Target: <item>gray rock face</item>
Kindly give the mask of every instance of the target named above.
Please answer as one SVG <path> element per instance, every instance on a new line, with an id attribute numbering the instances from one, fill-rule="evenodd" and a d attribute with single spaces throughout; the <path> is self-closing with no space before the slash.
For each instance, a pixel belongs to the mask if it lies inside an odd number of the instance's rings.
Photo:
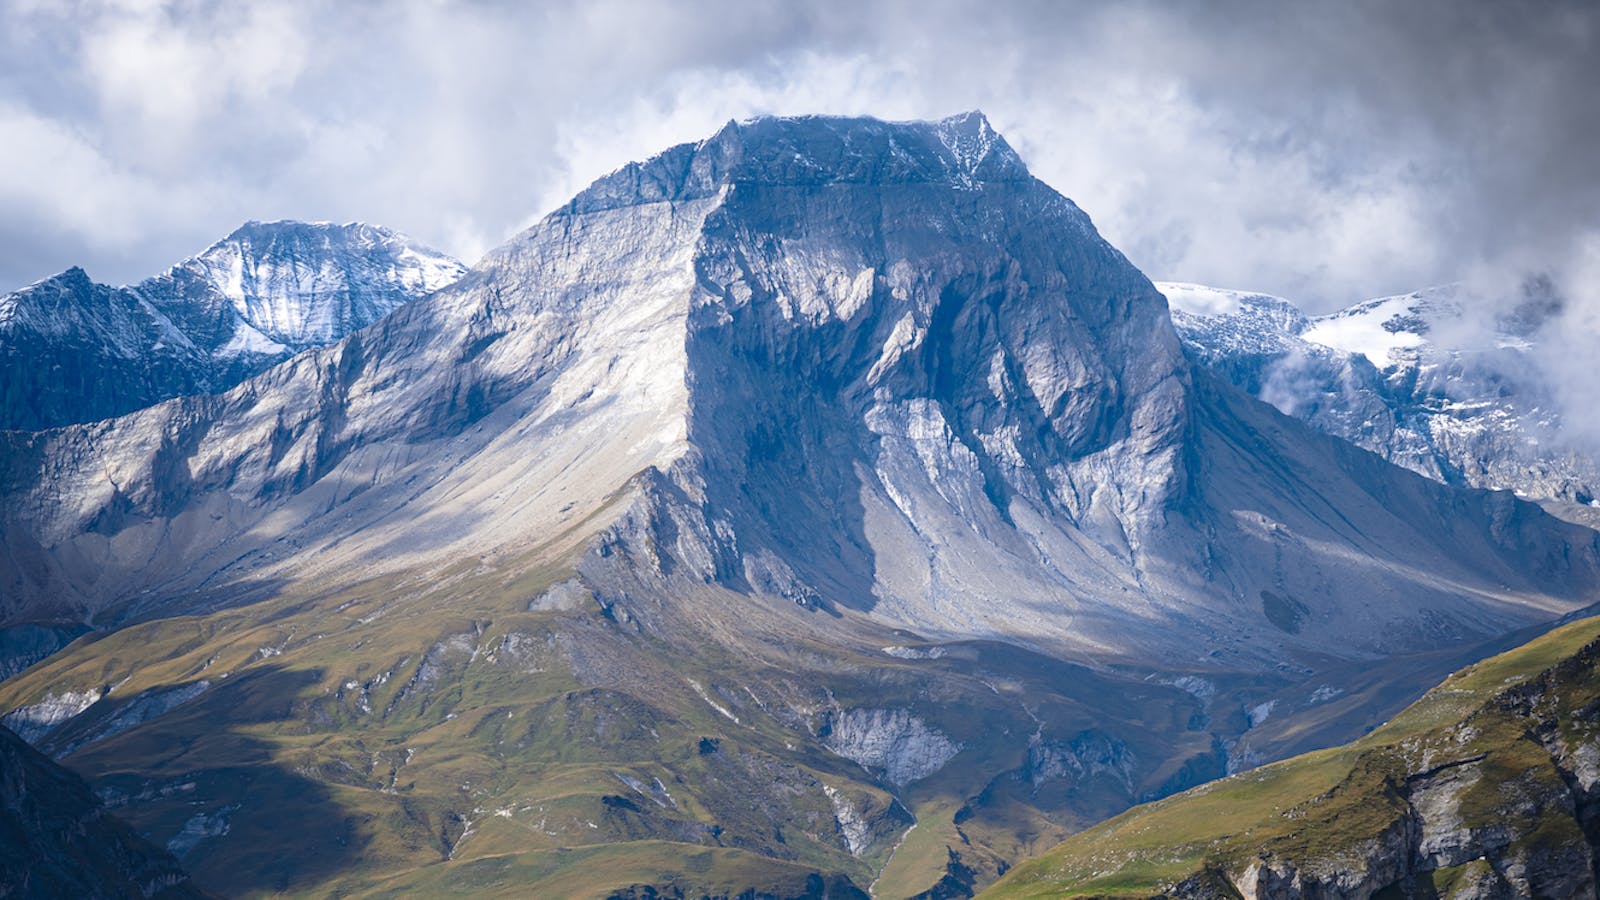
<path id="1" fill-rule="evenodd" d="M 66 691 L 59 694 L 49 694 L 39 702 L 12 710 L 0 718 L 0 724 L 14 732 L 18 737 L 30 743 L 37 743 L 40 738 L 58 726 L 72 719 L 100 700 L 104 692 L 97 689 L 88 691 Z"/>
<path id="2" fill-rule="evenodd" d="M 0 298 L 0 427 L 32 429 L 112 417 L 172 396 L 202 393 L 211 388 L 209 359 L 162 312 L 138 294 L 94 283 L 82 269 L 76 268 Z"/>
<path id="3" fill-rule="evenodd" d="M 1097 731 L 1087 731 L 1063 742 L 1044 741 L 1038 734 L 1029 742 L 1026 775 L 1035 787 L 1051 780 L 1063 780 L 1073 783 L 1100 777 L 1108 778 L 1117 783 L 1130 795 L 1134 794 L 1133 773 L 1136 767 L 1135 757 L 1123 743 L 1111 736 Z"/>
<path id="4" fill-rule="evenodd" d="M 1539 323 L 1523 317 L 1504 321 L 1497 335 L 1461 334 L 1459 301 L 1453 288 L 1442 288 L 1368 301 L 1326 316 L 1309 318 L 1287 301 L 1274 297 L 1181 284 L 1162 284 L 1174 306 L 1173 321 L 1194 358 L 1240 388 L 1323 431 L 1349 441 L 1406 468 L 1447 484 L 1512 491 L 1529 498 L 1591 508 L 1600 489 L 1600 462 L 1563 437 L 1557 397 L 1539 369 Z"/>
<path id="5" fill-rule="evenodd" d="M 16 674 L 34 663 L 55 653 L 69 644 L 74 639 L 89 629 L 80 624 L 50 625 L 28 623 L 0 630 L 0 681 Z"/>
<path id="6" fill-rule="evenodd" d="M 823 742 L 830 750 L 865 767 L 882 770 L 887 781 L 895 786 L 903 786 L 938 771 L 961 748 L 905 709 L 851 709 L 839 713 L 831 719 L 831 730 Z"/>
<path id="7" fill-rule="evenodd" d="M 287 583 L 340 584 L 389 572 L 433 572 L 470 556 L 490 567 L 538 553 L 570 559 L 607 615 L 648 629 L 653 612 L 708 582 L 792 603 L 796 615 L 864 616 L 932 638 L 997 637 L 1087 659 L 1163 659 L 1175 667 L 1269 669 L 1290 658 L 1403 652 L 1454 643 L 1555 616 L 1594 599 L 1600 538 L 1505 496 L 1449 490 L 1312 431 L 1188 364 L 1159 292 L 1096 232 L 1076 205 L 1036 180 L 979 115 L 931 124 L 818 118 L 753 120 L 615 172 L 488 257 L 470 275 L 337 344 L 302 354 L 218 396 L 178 399 L 114 420 L 41 434 L 0 436 L 1 622 L 47 615 L 101 624 L 238 603 Z"/>
<path id="8" fill-rule="evenodd" d="M 138 285 L 119 289 L 97 284 L 77 268 L 0 298 L 0 427 L 34 430 L 113 417 L 174 397 L 222 391 L 306 348 L 332 343 L 382 317 L 399 305 L 454 281 L 466 270 L 459 263 L 385 229 L 356 223 L 346 225 L 250 222 L 205 251 Z"/>

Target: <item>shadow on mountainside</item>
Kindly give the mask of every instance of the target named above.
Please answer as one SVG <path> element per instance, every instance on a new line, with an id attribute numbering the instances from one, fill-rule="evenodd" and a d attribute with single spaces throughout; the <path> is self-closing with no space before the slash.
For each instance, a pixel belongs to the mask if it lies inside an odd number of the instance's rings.
<path id="1" fill-rule="evenodd" d="M 218 681 L 197 696 L 160 715 L 159 727 L 131 727 L 73 751 L 62 762 L 87 779 L 108 808 L 155 844 L 171 850 L 201 887 L 224 896 L 289 891 L 325 882 L 355 864 L 372 841 L 374 815 L 349 808 L 335 795 L 335 784 L 376 790 L 384 785 L 355 769 L 340 773 L 337 766 L 299 767 L 286 758 L 293 751 L 249 732 L 264 725 L 295 720 L 302 691 L 320 680 L 320 672 L 267 667 Z M 46 746 L 75 741 L 128 711 L 151 691 L 116 702 L 86 722 L 78 722 L 51 737 Z M 152 690 L 190 690 L 199 681 Z"/>

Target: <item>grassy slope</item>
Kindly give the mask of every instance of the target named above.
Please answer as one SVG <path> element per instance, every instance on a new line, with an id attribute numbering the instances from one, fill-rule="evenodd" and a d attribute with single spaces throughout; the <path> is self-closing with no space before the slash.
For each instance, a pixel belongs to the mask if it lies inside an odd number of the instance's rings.
<path id="1" fill-rule="evenodd" d="M 1239 868 L 1264 852 L 1294 860 L 1334 859 L 1393 823 L 1405 801 L 1392 789 L 1397 780 L 1419 769 L 1420 759 L 1466 759 L 1485 753 L 1483 782 L 1463 795 L 1463 817 L 1467 823 L 1502 816 L 1496 786 L 1558 778 L 1538 744 L 1523 739 L 1523 726 L 1495 703 L 1513 689 L 1543 675 L 1600 639 L 1600 620 L 1588 619 L 1557 629 L 1521 647 L 1461 670 L 1380 728 L 1352 744 L 1300 756 L 1133 809 L 1071 838 L 1042 856 L 1020 865 L 985 893 L 984 897 L 1150 897 L 1185 879 Z M 1590 661 L 1558 676 L 1562 707 L 1578 708 L 1600 695 L 1600 682 Z M 1577 839 L 1576 828 L 1554 818 L 1529 824 L 1535 841 Z M 1442 882 L 1471 875 L 1451 869 L 1432 876 Z M 1571 738 L 1595 739 L 1588 733 Z"/>
<path id="2" fill-rule="evenodd" d="M 126 629 L 53 661 L 34 677 L 55 687 L 117 685 L 113 698 L 210 679 L 212 689 L 151 723 L 88 745 L 66 757 L 141 830 L 163 837 L 177 833 L 194 814 L 226 810 L 229 840 L 202 842 L 186 860 L 202 881 L 226 893 L 364 891 L 416 867 L 515 853 L 529 854 L 678 831 L 693 839 L 715 824 L 735 833 L 753 830 L 729 819 L 731 804 L 721 804 L 714 821 L 706 798 L 677 786 L 686 778 L 731 789 L 751 776 L 740 767 L 800 768 L 784 756 L 781 738 L 742 733 L 735 771 L 718 780 L 704 776 L 717 761 L 697 751 L 702 735 L 718 736 L 728 723 L 677 679 L 647 695 L 584 683 L 571 660 L 617 649 L 595 638 L 599 618 L 521 612 L 493 600 L 533 595 L 548 577 L 476 595 L 492 601 L 483 605 L 441 604 L 439 596 L 402 585 L 367 585 L 304 605 L 295 601 L 198 618 L 166 620 Z M 868 864 L 803 838 L 788 841 L 798 864 L 865 877 Z M 115 706 L 52 735 L 51 748 L 67 749 L 117 710 Z M 834 814 L 824 806 L 792 810 L 795 831 L 832 831 Z M 782 775 L 836 782 L 858 794 L 882 795 L 858 775 L 800 771 Z M 494 657 L 510 634 L 522 635 L 531 648 L 511 665 Z M 590 885 L 596 892 L 627 885 L 629 867 L 597 867 L 615 883 Z M 648 786 L 661 778 L 663 803 L 629 788 L 623 774 Z M 558 875 L 572 867 L 543 861 L 526 870 Z M 150 792 L 169 794 L 175 802 L 150 802 Z M 693 661 L 677 666 L 706 678 Z"/>
<path id="3" fill-rule="evenodd" d="M 0 710 L 38 701 L 51 693 L 111 686 L 110 696 L 45 741 L 129 822 L 161 844 L 187 829 L 209 831 L 182 860 L 200 884 L 225 895 L 527 894 L 591 897 L 644 884 L 714 895 L 753 889 L 798 895 L 811 876 L 846 877 L 864 889 L 892 859 L 878 886 L 878 897 L 911 896 L 942 877 L 952 848 L 987 882 L 1005 863 L 1038 851 L 1160 786 L 1183 760 L 1212 754 L 1211 734 L 1191 726 L 1193 700 L 1175 688 L 1093 674 L 1002 645 L 960 645 L 938 660 L 900 660 L 797 630 L 713 641 L 692 633 L 670 640 L 596 608 L 530 613 L 527 601 L 568 574 L 560 564 L 531 558 L 491 569 L 466 559 L 449 572 L 283 596 L 245 608 L 155 621 L 84 640 L 0 688 Z M 905 708 L 962 745 L 962 752 L 933 777 L 898 788 L 821 746 L 819 726 L 829 708 Z M 1113 734 L 1141 762 L 1127 785 L 1102 777 L 1037 785 L 1020 776 L 1033 732 L 1062 742 L 1093 729 Z M 193 700 L 114 736 L 81 744 L 142 696 L 203 681 L 211 686 Z M 859 856 L 846 851 L 824 784 L 874 821 L 871 839 Z M 707 630 L 738 603 L 744 625 L 762 619 L 761 601 L 728 594 L 684 602 L 707 610 Z M 898 853 L 894 851 L 913 814 L 919 823 Z M 788 611 L 769 620 L 811 627 Z"/>

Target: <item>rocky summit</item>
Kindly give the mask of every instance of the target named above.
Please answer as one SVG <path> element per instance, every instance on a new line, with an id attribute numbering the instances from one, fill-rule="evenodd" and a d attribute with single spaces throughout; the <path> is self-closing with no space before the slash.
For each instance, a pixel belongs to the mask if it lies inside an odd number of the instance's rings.
<path id="1" fill-rule="evenodd" d="M 1444 486 L 1312 429 L 1189 362 L 1160 292 L 974 113 L 929 124 L 815 117 L 753 119 L 611 173 L 446 286 L 330 346 L 310 349 L 219 394 L 174 398 L 118 418 L 38 433 L 0 433 L 0 624 L 96 631 L 0 686 L 7 723 L 92 781 L 136 826 L 169 843 L 195 814 L 217 825 L 181 848 L 184 865 L 218 891 L 400 892 L 460 887 L 566 896 L 960 896 L 1096 818 L 1317 741 L 1355 736 L 1492 642 L 1600 600 L 1600 536 L 1509 495 Z"/>

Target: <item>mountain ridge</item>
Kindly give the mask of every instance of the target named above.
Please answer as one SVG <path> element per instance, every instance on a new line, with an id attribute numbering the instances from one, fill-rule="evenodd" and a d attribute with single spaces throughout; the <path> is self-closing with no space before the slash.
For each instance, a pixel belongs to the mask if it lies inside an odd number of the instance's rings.
<path id="1" fill-rule="evenodd" d="M 1096 595 L 1111 609 L 1115 595 L 1137 587 L 1167 605 L 1199 586 L 1191 573 L 1227 560 L 1213 550 L 1206 529 L 1243 528 L 1239 548 L 1264 540 L 1278 555 L 1302 553 L 1303 539 L 1283 536 L 1288 508 L 1267 515 L 1279 525 L 1245 525 L 1220 486 L 1197 486 L 1193 384 L 1160 296 L 1122 256 L 1096 237 L 1064 258 L 998 211 L 1014 205 L 1067 235 L 1093 234 L 1086 216 L 1060 194 L 1007 176 L 999 183 L 902 186 L 741 181 L 729 170 L 729 188 L 676 203 L 562 212 L 487 256 L 479 271 L 426 305 L 203 404 L 188 403 L 200 441 L 216 415 L 253 420 L 265 446 L 185 450 L 181 406 L 71 434 L 33 439 L 34 452 L 79 441 L 118 443 L 163 420 L 180 430 L 140 436 L 109 489 L 96 473 L 78 493 L 69 470 L 52 466 L 51 491 L 71 500 L 30 520 L 47 547 L 88 526 L 127 543 L 214 478 L 243 480 L 215 500 L 248 518 L 392 438 L 432 432 L 434 446 L 498 414 L 566 421 L 580 408 L 604 408 L 602 430 L 638 434 L 632 448 L 614 459 L 590 458 L 616 487 L 654 464 L 702 509 L 680 510 L 679 536 L 697 535 L 699 546 L 686 550 L 737 585 L 782 585 L 803 595 L 830 581 L 841 603 L 869 609 L 886 602 L 903 620 L 935 628 L 988 615 L 915 586 L 930 578 L 1001 586 L 935 550 L 928 572 L 887 568 L 860 582 L 868 514 L 881 540 L 922 542 L 917 510 L 984 524 L 967 557 L 994 538 L 991 570 L 1033 580 L 1041 559 L 1054 573 L 1029 591 Z M 808 527 L 749 510 L 749 487 L 787 465 L 802 480 L 764 490 L 848 497 L 860 476 L 839 452 L 875 471 L 854 522 L 795 506 L 793 515 L 812 516 Z M 873 120 L 769 120 L 742 145 L 777 129 L 759 159 L 789 159 L 791 129 L 824 121 L 823 145 L 837 146 L 834 129 L 860 127 L 867 159 L 883 159 L 899 134 L 950 152 L 933 137 L 940 126 L 886 126 Z M 740 372 L 754 382 L 783 366 L 800 366 L 835 393 L 761 398 L 696 377 Z M 891 241 L 891 254 L 930 254 L 986 274 L 919 272 L 853 242 Z M 874 237 L 875 198 L 928 204 L 920 214 L 936 225 L 895 225 Z M 1032 293 L 1062 290 L 1066 260 L 1091 275 L 1067 316 Z M 368 384 L 400 391 L 358 425 L 344 411 Z M 269 395 L 290 382 L 307 382 L 316 409 L 292 409 Z M 190 456 L 190 477 L 174 485 L 156 483 L 164 453 Z M 1080 557 L 1106 579 L 1097 583 L 1071 579 L 1049 556 Z M 762 433 L 785 419 L 805 423 L 800 441 L 761 446 Z M 1283 567 L 1264 591 L 1328 591 Z M 819 207 L 813 195 L 859 205 L 843 218 L 805 220 Z M 653 231 L 677 243 L 672 253 L 646 262 L 638 243 Z M 611 228 L 603 255 L 585 257 L 583 229 Z M 1213 442 L 1211 463 L 1236 457 L 1248 433 Z M 1027 619 L 1011 634 L 1064 635 L 1046 616 Z M 856 533 L 824 552 L 806 536 L 845 527 Z M 11 494 L 22 501 L 38 474 L 11 466 Z M 622 282 L 565 281 L 597 272 L 596 263 L 630 273 Z M 1310 536 L 1335 521 L 1319 513 L 1286 526 Z M 1244 497 L 1256 490 L 1248 471 L 1268 457 L 1236 467 L 1236 489 Z M 924 534 L 960 534 L 972 530 L 954 518 L 928 525 Z M 1395 539 L 1411 542 L 1437 526 L 1418 518 Z M 512 451 L 509 435 L 484 434 L 480 450 Z M 1466 575 L 1494 554 L 1437 565 Z M 507 288 L 530 293 L 514 308 L 504 299 Z M 1561 539 L 1574 549 L 1591 545 L 1577 531 Z M 1323 456 L 1330 472 L 1361 464 Z M 467 487 L 448 488 L 451 497 L 490 495 Z M 1368 506 L 1373 524 L 1395 514 Z"/>
<path id="2" fill-rule="evenodd" d="M 0 428 L 35 430 L 123 415 L 166 398 L 221 391 L 309 347 L 330 343 L 384 315 L 402 303 L 456 279 L 465 270 L 460 264 L 384 228 L 362 224 L 314 224 L 287 221 L 247 223 L 205 250 L 140 283 L 119 288 L 97 284 L 78 266 L 0 298 Z"/>
<path id="3" fill-rule="evenodd" d="M 726 185 L 742 182 L 791 185 L 917 183 L 950 183 L 971 186 L 977 182 L 1032 181 L 1032 177 L 1018 156 L 979 111 L 971 111 L 932 123 L 887 121 L 819 115 L 788 117 L 767 116 L 729 122 L 703 141 L 680 144 L 642 162 L 629 162 L 578 193 L 562 210 L 569 214 L 601 211 L 638 203 L 706 199 Z"/>

